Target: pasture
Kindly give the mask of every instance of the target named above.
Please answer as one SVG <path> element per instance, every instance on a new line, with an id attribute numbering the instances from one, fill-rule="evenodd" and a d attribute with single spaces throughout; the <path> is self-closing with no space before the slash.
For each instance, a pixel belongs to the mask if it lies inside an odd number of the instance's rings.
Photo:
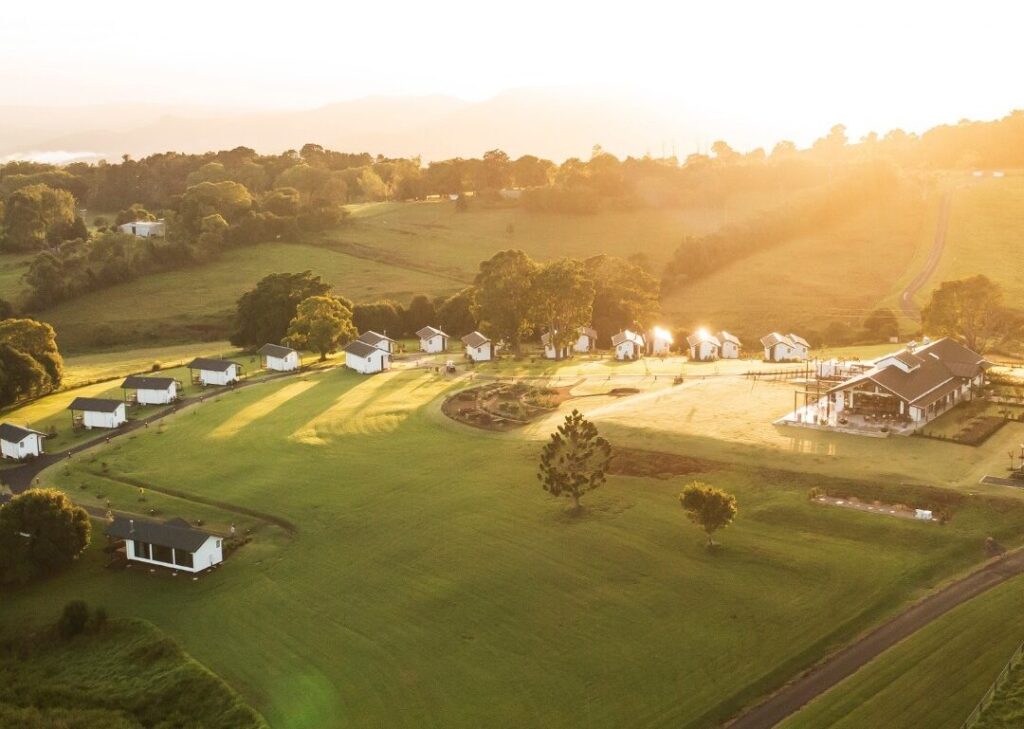
<path id="1" fill-rule="evenodd" d="M 211 398 L 206 403 L 47 471 L 43 481 L 94 499 L 100 487 L 116 509 L 178 513 L 222 526 L 238 507 L 275 516 L 295 526 L 291 533 L 250 519 L 256 537 L 216 571 L 193 582 L 140 570 L 106 571 L 99 539 L 80 562 L 62 577 L 15 591 L 0 610 L 4 619 L 32 621 L 42 607 L 75 597 L 154 622 L 230 683 L 277 728 L 401 726 L 702 727 L 728 715 L 936 584 L 982 559 L 980 544 L 989 533 L 1015 545 L 1022 507 L 1016 500 L 965 499 L 947 526 L 909 522 L 812 504 L 806 496 L 810 487 L 858 483 L 835 478 L 844 468 L 814 469 L 816 455 L 772 439 L 748 420 L 750 458 L 731 458 L 728 439 L 742 436 L 738 410 L 716 416 L 713 379 L 668 385 L 612 402 L 603 397 L 569 401 L 563 409 L 584 404 L 613 443 L 707 458 L 692 472 L 667 479 L 618 475 L 585 499 L 586 512 L 576 516 L 538 487 L 534 474 L 539 441 L 559 417 L 517 433 L 488 433 L 452 422 L 439 412 L 440 399 L 465 383 L 424 370 L 407 369 L 367 378 L 338 368 L 258 384 Z M 741 509 L 736 523 L 720 535 L 721 549 L 710 553 L 679 507 L 676 494 L 695 477 L 736 493 Z M 730 379 L 742 389 L 717 394 L 741 403 L 752 386 L 758 400 L 750 419 L 791 400 L 781 386 Z M 849 474 L 898 495 L 898 483 L 864 467 Z M 870 441 L 861 455 L 882 463 L 889 441 Z M 140 483 L 152 501 L 135 503 Z"/>

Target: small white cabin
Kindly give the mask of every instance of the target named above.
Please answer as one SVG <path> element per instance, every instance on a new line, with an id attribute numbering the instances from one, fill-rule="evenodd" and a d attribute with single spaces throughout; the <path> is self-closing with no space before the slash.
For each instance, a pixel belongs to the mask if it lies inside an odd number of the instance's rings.
<path id="1" fill-rule="evenodd" d="M 717 337 L 711 334 L 707 330 L 701 329 L 687 337 L 687 341 L 689 348 L 689 356 L 690 360 L 700 362 L 714 361 L 720 358 L 721 354 L 721 343 Z"/>
<path id="2" fill-rule="evenodd" d="M 571 356 L 573 349 L 571 344 L 563 342 L 559 352 L 552 341 L 551 332 L 546 332 L 541 337 L 541 341 L 545 358 L 553 360 L 565 359 Z"/>
<path id="3" fill-rule="evenodd" d="M 4 458 L 20 460 L 30 457 L 35 457 L 43 454 L 43 440 L 47 435 L 37 431 L 3 422 L 0 426 L 0 454 Z"/>
<path id="4" fill-rule="evenodd" d="M 739 359 L 742 345 L 740 340 L 735 336 L 728 332 L 723 330 L 717 334 L 717 338 L 720 344 L 719 356 L 723 359 Z"/>
<path id="5" fill-rule="evenodd" d="M 129 376 L 122 384 L 122 388 L 125 392 L 125 400 L 130 401 L 129 391 L 134 391 L 134 401 L 141 405 L 161 405 L 173 403 L 178 397 L 180 384 L 176 379 L 168 377 L 155 377 Z"/>
<path id="6" fill-rule="evenodd" d="M 420 350 L 423 352 L 433 354 L 446 352 L 448 345 L 449 336 L 441 330 L 431 326 L 426 326 L 416 333 L 420 343 Z"/>
<path id="7" fill-rule="evenodd" d="M 119 232 L 126 233 L 140 237 L 163 237 L 165 234 L 165 223 L 162 219 L 155 221 L 134 221 L 122 224 L 118 228 Z"/>
<path id="8" fill-rule="evenodd" d="M 395 341 L 385 335 L 369 330 L 360 335 L 355 341 L 358 341 L 380 349 L 390 354 L 394 354 L 394 349 Z"/>
<path id="9" fill-rule="evenodd" d="M 660 327 L 654 327 L 645 338 L 648 354 L 659 356 L 664 356 L 669 354 L 673 345 L 674 341 L 672 334 L 668 331 Z"/>
<path id="10" fill-rule="evenodd" d="M 640 334 L 629 330 L 625 330 L 612 337 L 612 343 L 615 359 L 620 361 L 633 360 L 637 359 L 643 356 L 645 349 L 645 342 L 644 337 Z"/>
<path id="11" fill-rule="evenodd" d="M 785 362 L 806 361 L 809 356 L 809 343 L 801 337 L 792 333 L 785 335 L 775 332 L 761 338 L 761 343 L 764 348 L 764 360 L 772 362 Z"/>
<path id="12" fill-rule="evenodd" d="M 390 369 L 391 354 L 385 350 L 356 339 L 344 347 L 346 366 L 361 374 L 372 374 L 386 371 Z"/>
<path id="13" fill-rule="evenodd" d="M 588 353 L 596 350 L 597 346 L 597 331 L 591 327 L 581 327 L 577 330 L 579 335 L 572 349 L 578 353 Z"/>
<path id="14" fill-rule="evenodd" d="M 67 408 L 72 412 L 73 427 L 83 426 L 87 429 L 99 428 L 112 429 L 119 427 L 127 421 L 125 402 L 119 400 L 99 398 L 76 397 Z"/>
<path id="15" fill-rule="evenodd" d="M 465 355 L 470 361 L 479 362 L 491 361 L 493 358 L 493 349 L 492 342 L 477 330 L 461 338 Z"/>
<path id="16" fill-rule="evenodd" d="M 204 358 L 196 358 L 188 365 L 193 383 L 205 386 L 225 386 L 239 381 L 242 367 L 238 363 L 228 360 Z"/>
<path id="17" fill-rule="evenodd" d="M 125 555 L 129 561 L 165 567 L 190 573 L 197 573 L 215 566 L 223 561 L 223 538 L 194 528 L 182 519 L 173 519 L 163 522 L 116 517 L 105 531 L 110 538 L 124 541 Z"/>
<path id="18" fill-rule="evenodd" d="M 262 358 L 265 369 L 284 372 L 294 371 L 299 369 L 301 364 L 299 353 L 294 349 L 287 347 L 268 343 L 262 346 L 256 353 Z"/>

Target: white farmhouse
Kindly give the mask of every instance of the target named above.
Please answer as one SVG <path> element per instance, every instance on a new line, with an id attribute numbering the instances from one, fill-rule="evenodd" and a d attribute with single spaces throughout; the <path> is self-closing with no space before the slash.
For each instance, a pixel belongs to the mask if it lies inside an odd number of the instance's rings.
<path id="1" fill-rule="evenodd" d="M 809 343 L 801 337 L 792 333 L 785 335 L 774 332 L 760 339 L 764 352 L 764 360 L 774 362 L 783 362 L 806 361 L 809 356 Z"/>
<path id="2" fill-rule="evenodd" d="M 262 358 L 265 369 L 285 372 L 298 370 L 301 364 L 301 360 L 297 351 L 291 348 L 283 346 L 268 343 L 262 346 L 256 353 Z"/>
<path id="3" fill-rule="evenodd" d="M 721 344 L 720 340 L 705 329 L 702 328 L 687 337 L 687 341 L 689 348 L 689 358 L 693 361 L 704 362 L 717 360 L 721 355 Z"/>
<path id="4" fill-rule="evenodd" d="M 719 356 L 723 359 L 739 359 L 742 344 L 737 337 L 728 332 L 723 330 L 717 334 L 717 338 L 720 344 L 720 349 Z"/>
<path id="5" fill-rule="evenodd" d="M 390 353 L 386 350 L 356 339 L 344 347 L 346 366 L 362 374 L 372 374 L 385 371 L 390 369 Z"/>
<path id="6" fill-rule="evenodd" d="M 648 354 L 659 356 L 663 356 L 669 354 L 673 344 L 673 337 L 670 332 L 660 327 L 655 326 L 648 334 L 646 340 Z"/>
<path id="7" fill-rule="evenodd" d="M 155 221 L 132 221 L 118 226 L 118 231 L 141 237 L 163 237 L 165 234 L 165 223 L 162 219 Z"/>
<path id="8" fill-rule="evenodd" d="M 176 379 L 169 377 L 155 377 L 129 376 L 124 381 L 121 387 L 125 391 L 126 401 L 131 401 L 128 391 L 134 391 L 134 401 L 141 405 L 161 405 L 173 403 L 179 396 L 180 383 Z"/>
<path id="9" fill-rule="evenodd" d="M 233 361 L 207 358 L 196 358 L 188 365 L 193 383 L 200 384 L 204 386 L 214 385 L 219 386 L 229 385 L 238 381 L 240 377 L 241 365 Z"/>
<path id="10" fill-rule="evenodd" d="M 433 354 L 445 352 L 447 349 L 449 336 L 441 330 L 431 326 L 426 326 L 416 333 L 420 343 L 420 350 L 423 352 Z"/>
<path id="11" fill-rule="evenodd" d="M 165 567 L 191 573 L 197 573 L 215 566 L 223 561 L 223 539 L 216 535 L 193 528 L 183 519 L 172 519 L 162 523 L 154 521 L 116 517 L 106 530 L 108 536 L 116 540 L 123 540 L 126 558 L 130 561 Z"/>
<path id="12" fill-rule="evenodd" d="M 465 356 L 470 360 L 474 362 L 480 362 L 491 361 L 493 357 L 493 347 L 491 341 L 477 330 L 461 338 L 464 348 Z"/>
<path id="13" fill-rule="evenodd" d="M 638 359 L 643 356 L 645 349 L 645 342 L 644 337 L 640 334 L 629 330 L 625 330 L 612 337 L 612 343 L 615 359 L 621 361 Z"/>
<path id="14" fill-rule="evenodd" d="M 382 334 L 369 330 L 360 335 L 356 340 L 385 351 L 389 354 L 394 354 L 394 340 Z"/>
<path id="15" fill-rule="evenodd" d="M 67 408 L 72 412 L 73 426 L 83 426 L 87 429 L 98 428 L 114 429 L 127 422 L 125 402 L 118 400 L 98 398 L 76 397 Z"/>
<path id="16" fill-rule="evenodd" d="M 578 353 L 587 353 L 596 350 L 597 344 L 597 331 L 591 327 L 581 327 L 577 330 L 579 335 L 572 349 Z"/>
<path id="17" fill-rule="evenodd" d="M 0 426 L 0 454 L 4 458 L 19 460 L 29 457 L 41 456 L 43 452 L 43 439 L 47 436 L 40 432 L 3 422 Z"/>

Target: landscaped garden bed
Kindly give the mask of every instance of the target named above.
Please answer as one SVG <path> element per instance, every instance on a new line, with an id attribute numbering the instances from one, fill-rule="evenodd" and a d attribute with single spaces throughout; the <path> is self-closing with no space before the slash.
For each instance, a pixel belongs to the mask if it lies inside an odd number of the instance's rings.
<path id="1" fill-rule="evenodd" d="M 557 408 L 559 404 L 569 398 L 572 385 L 557 387 L 536 386 L 521 382 L 517 383 L 495 382 L 459 392 L 447 399 L 442 407 L 445 414 L 461 422 L 486 429 L 504 431 L 521 427 Z"/>
<path id="2" fill-rule="evenodd" d="M 917 434 L 921 436 L 950 441 L 969 446 L 978 446 L 984 443 L 1008 422 L 1021 420 L 1024 415 L 1024 408 L 1004 403 L 995 403 L 984 400 L 962 404 L 923 427 Z"/>

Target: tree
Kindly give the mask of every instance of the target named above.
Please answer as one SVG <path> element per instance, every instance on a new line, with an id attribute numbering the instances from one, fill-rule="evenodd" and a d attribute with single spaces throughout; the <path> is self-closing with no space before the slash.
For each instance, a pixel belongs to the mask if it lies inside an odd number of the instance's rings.
<path id="1" fill-rule="evenodd" d="M 532 284 L 539 266 L 521 250 L 506 250 L 481 263 L 475 282 L 473 313 L 484 333 L 494 339 L 508 342 L 516 355 L 520 354 L 521 342 L 531 332 Z"/>
<path id="2" fill-rule="evenodd" d="M 54 389 L 62 383 L 64 363 L 56 342 L 55 330 L 48 324 L 30 319 L 7 319 L 0 322 L 0 344 L 6 344 L 32 358 L 45 372 L 46 380 L 42 385 L 44 389 Z"/>
<path id="3" fill-rule="evenodd" d="M 279 187 L 264 197 L 261 203 L 262 209 L 281 217 L 294 217 L 299 214 L 301 205 L 301 197 L 299 191 L 292 187 Z"/>
<path id="4" fill-rule="evenodd" d="M 532 288 L 533 305 L 531 316 L 537 327 L 545 328 L 549 337 L 549 343 L 554 349 L 557 360 L 578 336 L 578 329 L 591 323 L 593 310 L 594 286 L 581 262 L 574 259 L 562 259 L 545 264 L 534 277 Z"/>
<path id="5" fill-rule="evenodd" d="M 734 518 L 737 512 L 736 500 L 734 496 L 699 481 L 695 481 L 686 487 L 679 496 L 681 505 L 690 520 L 699 526 L 705 531 L 708 540 L 707 547 L 713 546 L 712 536 L 714 532 L 729 525 Z"/>
<path id="6" fill-rule="evenodd" d="M 967 347 L 982 354 L 991 346 L 1005 337 L 1014 324 L 1014 317 L 1003 304 L 1003 292 L 1001 286 L 981 274 L 970 278 L 943 282 L 932 294 L 930 301 L 922 311 L 923 328 L 927 334 L 955 337 L 962 340 Z"/>
<path id="7" fill-rule="evenodd" d="M 872 311 L 864 321 L 863 327 L 866 335 L 873 340 L 883 340 L 887 341 L 891 338 L 898 337 L 899 331 L 897 316 L 891 309 L 885 308 L 879 308 Z"/>
<path id="8" fill-rule="evenodd" d="M 0 321 L 15 317 L 15 310 L 13 305 L 5 299 L 0 298 Z"/>
<path id="9" fill-rule="evenodd" d="M 0 407 L 11 405 L 19 399 L 31 396 L 46 389 L 48 378 L 42 367 L 30 356 L 6 343 L 0 343 Z"/>
<path id="10" fill-rule="evenodd" d="M 404 312 L 404 335 L 412 336 L 423 327 L 436 324 L 437 314 L 434 303 L 425 295 L 421 294 L 413 297 Z"/>
<path id="11" fill-rule="evenodd" d="M 114 225 L 119 226 L 126 223 L 137 221 L 156 221 L 156 216 L 139 203 L 134 203 L 129 207 L 118 212 L 114 219 Z M 98 219 L 93 222 L 99 226 Z"/>
<path id="12" fill-rule="evenodd" d="M 495 149 L 484 153 L 479 176 L 480 189 L 499 190 L 508 186 L 512 178 L 510 159 L 506 153 L 499 149 Z"/>
<path id="13" fill-rule="evenodd" d="M 550 441 L 542 448 L 538 476 L 544 490 L 554 496 L 567 496 L 572 499 L 574 509 L 579 511 L 581 495 L 599 487 L 605 483 L 611 456 L 611 447 L 608 441 L 600 436 L 595 425 L 574 409 L 552 435 Z"/>
<path id="14" fill-rule="evenodd" d="M 452 337 L 461 337 L 477 329 L 479 325 L 473 313 L 474 291 L 470 286 L 445 299 L 437 307 L 437 318 L 441 329 Z"/>
<path id="15" fill-rule="evenodd" d="M 66 495 L 54 489 L 32 489 L 14 497 L 10 502 L 0 508 L 0 582 L 26 582 L 35 577 L 53 573 L 70 565 L 89 544 L 91 523 L 85 510 L 72 504 Z"/>
<path id="16" fill-rule="evenodd" d="M 237 346 L 258 346 L 268 343 L 280 343 L 287 334 L 290 323 L 295 316 L 299 303 L 312 296 L 327 295 L 332 288 L 309 270 L 299 273 L 281 273 L 271 274 L 261 279 L 253 289 L 242 295 L 237 304 L 234 332 L 230 336 L 231 343 Z"/>
<path id="17" fill-rule="evenodd" d="M 355 338 L 358 333 L 352 323 L 352 310 L 345 301 L 333 296 L 319 295 L 307 298 L 299 304 L 295 316 L 290 323 L 285 341 L 290 346 L 319 352 L 321 361 L 326 360 L 328 354 L 335 352 L 340 345 L 346 344 Z"/>
<path id="18" fill-rule="evenodd" d="M 512 162 L 510 167 L 513 183 L 518 187 L 539 187 L 547 185 L 556 166 L 551 161 L 538 158 L 532 155 L 525 155 Z"/>
<path id="19" fill-rule="evenodd" d="M 67 190 L 55 189 L 42 183 L 23 187 L 13 192 L 6 201 L 4 212 L 4 235 L 2 242 L 4 250 L 29 251 L 41 249 L 48 244 L 57 244 L 65 239 L 75 222 L 75 199 Z"/>
<path id="20" fill-rule="evenodd" d="M 612 256 L 601 255 L 585 260 L 586 269 L 594 285 L 594 291 L 592 326 L 597 330 L 599 339 L 607 343 L 615 333 L 627 328 L 645 330 L 654 323 L 660 309 L 659 292 L 660 286 L 657 280 L 637 265 Z"/>
<path id="21" fill-rule="evenodd" d="M 389 300 L 385 300 L 366 304 L 356 305 L 353 309 L 353 323 L 358 331 L 363 332 L 370 330 L 397 338 L 404 327 L 404 312 L 400 304 Z"/>

